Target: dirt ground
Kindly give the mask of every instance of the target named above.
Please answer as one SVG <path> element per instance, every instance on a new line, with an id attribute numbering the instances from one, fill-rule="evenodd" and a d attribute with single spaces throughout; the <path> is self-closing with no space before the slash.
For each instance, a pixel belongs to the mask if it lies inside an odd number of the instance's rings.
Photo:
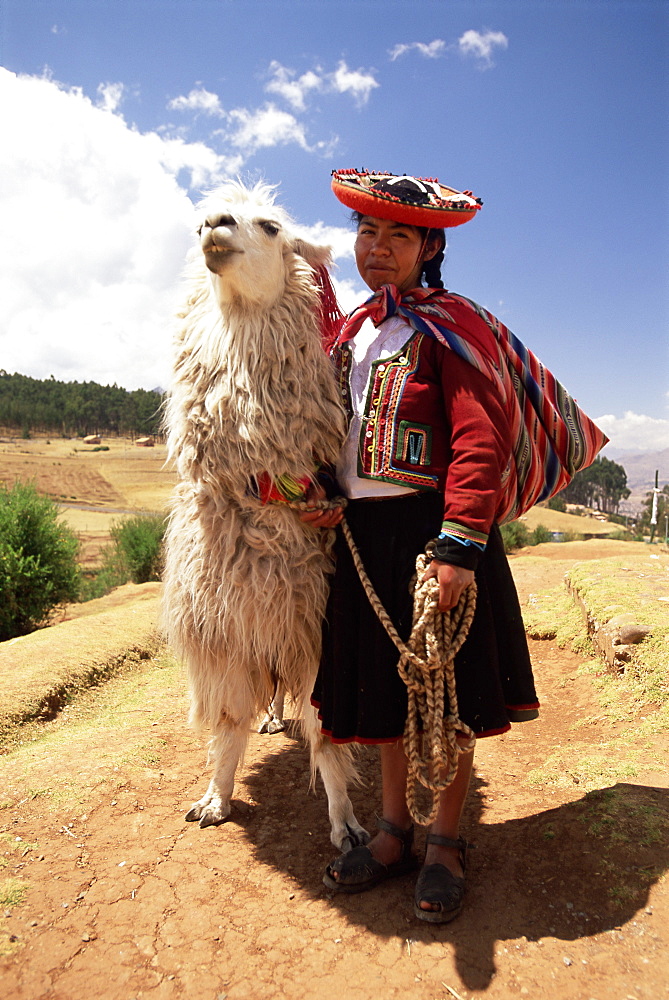
<path id="1" fill-rule="evenodd" d="M 652 705 L 637 717 L 603 711 L 593 674 L 582 671 L 583 658 L 547 642 L 530 641 L 542 710 L 540 720 L 516 726 L 504 736 L 481 741 L 462 832 L 477 845 L 470 855 L 465 909 L 455 923 L 441 927 L 417 921 L 413 916 L 411 875 L 383 884 L 367 894 L 338 898 L 321 885 L 322 871 L 332 856 L 323 788 L 308 792 L 308 756 L 297 734 L 251 735 L 246 759 L 237 776 L 231 819 L 205 831 L 183 821 L 186 810 L 207 786 L 206 739 L 188 729 L 184 678 L 168 658 L 139 663 L 134 671 L 89 693 L 0 761 L 0 996 L 20 1000 L 181 1000 L 258 1000 L 267 996 L 296 1000 L 341 996 L 351 1000 L 443 1000 L 488 997 L 492 1000 L 661 1000 L 669 997 L 669 765 L 665 734 L 652 729 Z M 98 453 L 70 455 L 72 468 L 88 476 L 78 494 L 84 504 L 99 475 L 108 485 L 94 517 L 113 508 L 155 507 L 170 488 L 156 448 L 151 455 Z M 632 544 L 590 541 L 536 547 L 530 560 L 512 560 L 521 599 L 555 585 L 572 561 L 616 554 L 611 547 Z M 362 784 L 351 793 L 358 818 L 373 829 L 380 784 L 376 752 L 368 747 L 358 755 Z M 16 456 L 0 451 L 0 472 Z"/>
<path id="2" fill-rule="evenodd" d="M 183 821 L 183 813 L 206 786 L 206 743 L 186 726 L 183 679 L 178 671 L 158 667 L 116 683 L 122 711 L 98 707 L 82 729 L 76 705 L 48 727 L 44 740 L 20 748 L 1 762 L 0 856 L 7 862 L 2 876 L 25 888 L 24 902 L 7 906 L 0 928 L 5 955 L 0 961 L 0 992 L 17 1000 L 124 1000 L 197 996 L 203 1000 L 255 1000 L 266 995 L 310 1000 L 330 995 L 362 1000 L 402 997 L 430 1000 L 525 997 L 570 1000 L 649 1000 L 669 996 L 668 844 L 669 802 L 666 743 L 652 740 L 628 767 L 625 736 L 630 724 L 604 719 L 591 678 L 578 671 L 583 659 L 545 642 L 531 642 L 542 707 L 541 719 L 480 743 L 463 833 L 476 843 L 469 867 L 466 907 L 456 923 L 440 928 L 414 920 L 410 875 L 358 896 L 334 897 L 321 883 L 322 870 L 331 858 L 324 794 L 308 792 L 308 759 L 300 740 L 293 735 L 251 736 L 246 760 L 238 775 L 230 821 L 204 831 Z M 352 793 L 358 817 L 372 828 L 379 787 L 376 753 L 369 748 L 359 755 L 364 785 Z M 545 585 L 549 565 L 518 580 L 522 595 Z M 594 778 L 582 770 L 591 754 L 612 758 Z M 134 685 L 134 702 L 121 697 L 123 685 Z"/>

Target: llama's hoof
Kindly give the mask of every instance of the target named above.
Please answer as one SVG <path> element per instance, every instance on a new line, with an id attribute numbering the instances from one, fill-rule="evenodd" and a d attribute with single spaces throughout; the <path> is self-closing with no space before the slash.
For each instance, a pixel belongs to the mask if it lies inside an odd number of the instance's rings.
<path id="1" fill-rule="evenodd" d="M 266 715 L 257 731 L 261 734 L 274 734 L 280 732 L 285 731 L 286 727 L 284 722 L 276 717 Z"/>
<path id="2" fill-rule="evenodd" d="M 220 816 L 216 813 L 205 811 L 199 822 L 199 827 L 202 829 L 206 828 L 210 826 L 215 826 L 224 823 L 228 815 Z"/>
<path id="3" fill-rule="evenodd" d="M 355 847 L 364 846 L 371 840 L 370 834 L 362 827 L 358 824 L 355 820 L 353 824 L 347 823 L 345 827 L 346 832 L 341 834 L 341 836 L 331 837 L 333 843 L 342 853 L 346 853 L 355 848 Z"/>
<path id="4" fill-rule="evenodd" d="M 365 846 L 371 839 L 370 833 L 356 822 L 355 825 L 347 824 L 347 829 L 354 846 Z"/>
<path id="5" fill-rule="evenodd" d="M 204 804 L 200 802 L 195 802 L 186 815 L 184 819 L 188 822 L 199 822 L 200 828 L 205 828 L 209 826 L 222 824 L 230 814 L 230 808 L 224 810 L 222 804 L 216 804 L 212 803 Z"/>

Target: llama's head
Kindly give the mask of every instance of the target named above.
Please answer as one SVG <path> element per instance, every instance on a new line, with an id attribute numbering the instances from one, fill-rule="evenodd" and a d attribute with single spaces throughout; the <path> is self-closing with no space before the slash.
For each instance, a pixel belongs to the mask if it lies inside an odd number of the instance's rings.
<path id="1" fill-rule="evenodd" d="M 314 245 L 296 236 L 287 212 L 274 204 L 274 189 L 262 183 L 248 189 L 238 182 L 228 181 L 205 198 L 198 208 L 200 245 L 219 303 L 224 306 L 236 303 L 269 308 L 281 295 L 284 289 L 288 258 L 297 253 L 314 268 L 329 261 L 329 248 Z"/>

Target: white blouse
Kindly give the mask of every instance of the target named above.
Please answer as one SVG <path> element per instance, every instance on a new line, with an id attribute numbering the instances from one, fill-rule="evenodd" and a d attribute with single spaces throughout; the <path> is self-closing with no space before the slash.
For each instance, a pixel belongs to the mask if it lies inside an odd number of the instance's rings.
<path id="1" fill-rule="evenodd" d="M 400 352 L 413 334 L 413 330 L 405 320 L 397 316 L 392 316 L 376 327 L 368 317 L 352 341 L 352 361 L 350 375 L 350 388 L 353 413 L 347 437 L 339 457 L 336 469 L 338 482 L 345 496 L 351 499 L 365 497 L 387 497 L 407 495 L 413 492 L 404 486 L 368 479 L 360 479 L 357 474 L 357 461 L 361 430 L 361 422 L 368 390 L 372 365 L 375 361 L 394 356 Z"/>

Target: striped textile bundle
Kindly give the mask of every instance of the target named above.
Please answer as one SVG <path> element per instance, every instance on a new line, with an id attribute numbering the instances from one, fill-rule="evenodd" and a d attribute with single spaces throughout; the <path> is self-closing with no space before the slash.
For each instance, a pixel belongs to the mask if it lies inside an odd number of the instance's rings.
<path id="1" fill-rule="evenodd" d="M 348 316 L 336 343 L 340 345 L 353 338 L 368 316 L 376 326 L 394 314 L 403 317 L 413 329 L 436 339 L 486 375 L 498 389 L 506 406 L 512 435 L 512 462 L 505 475 L 496 519 L 499 524 L 514 520 L 535 504 L 554 495 L 566 486 L 577 472 L 592 463 L 608 438 L 581 409 L 561 384 L 528 348 L 493 315 L 468 298 L 439 289 L 414 289 L 402 297 L 395 285 L 385 285 Z"/>

